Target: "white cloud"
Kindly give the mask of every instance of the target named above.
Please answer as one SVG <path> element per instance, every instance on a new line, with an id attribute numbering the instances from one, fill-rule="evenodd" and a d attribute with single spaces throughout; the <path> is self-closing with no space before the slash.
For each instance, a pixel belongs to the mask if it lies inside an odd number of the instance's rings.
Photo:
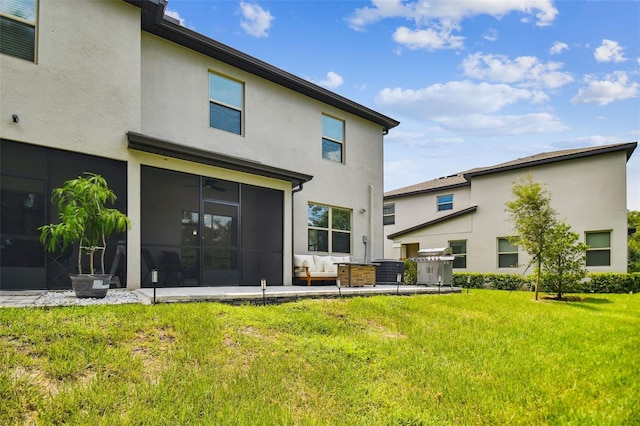
<path id="1" fill-rule="evenodd" d="M 472 133 L 479 135 L 513 135 L 556 132 L 565 130 L 566 126 L 554 115 L 547 113 L 532 113 L 521 115 L 497 115 L 475 114 L 464 117 L 464 119 L 451 119 L 441 120 L 440 124 L 449 130 Z"/>
<path id="2" fill-rule="evenodd" d="M 413 49 L 421 48 L 434 49 L 449 49 L 462 47 L 464 38 L 451 33 L 461 30 L 460 24 L 464 19 L 481 15 L 489 15 L 499 18 L 513 12 L 536 16 L 536 25 L 541 26 L 551 25 L 558 13 L 551 0 L 524 0 L 514 1 L 510 0 L 486 1 L 443 1 L 421 0 L 413 1 L 391 0 L 372 0 L 371 7 L 357 8 L 348 19 L 349 26 L 355 30 L 363 30 L 369 25 L 388 18 L 403 18 L 414 22 L 416 28 L 409 28 L 405 26 L 398 27 L 394 33 L 394 41 Z M 495 35 L 490 31 L 484 36 L 489 40 L 495 39 Z"/>
<path id="3" fill-rule="evenodd" d="M 424 48 L 429 50 L 446 49 L 460 49 L 463 45 L 464 37 L 451 35 L 451 29 L 437 31 L 433 29 L 413 30 L 403 26 L 397 29 L 393 35 L 393 40 L 402 45 L 410 49 L 417 49 Z"/>
<path id="4" fill-rule="evenodd" d="M 599 62 L 623 62 L 627 60 L 624 56 L 622 47 L 615 41 L 603 39 L 602 43 L 599 47 L 595 49 L 594 55 L 595 59 Z"/>
<path id="5" fill-rule="evenodd" d="M 493 42 L 498 40 L 498 33 L 496 29 L 490 28 L 483 34 L 483 38 L 489 41 Z"/>
<path id="6" fill-rule="evenodd" d="M 568 50 L 569 46 L 565 43 L 557 41 L 556 41 L 549 50 L 550 54 L 554 55 L 559 54 L 564 50 Z"/>
<path id="7" fill-rule="evenodd" d="M 504 84 L 474 83 L 466 81 L 453 81 L 442 84 L 435 84 L 418 90 L 397 88 L 392 89 L 388 88 L 382 90 L 376 97 L 376 102 L 380 105 L 388 108 L 392 108 L 404 115 L 424 119 L 433 119 L 439 116 L 460 115 L 495 112 L 508 105 L 523 100 L 527 100 L 533 98 L 533 93 L 527 90 L 514 88 Z"/>
<path id="8" fill-rule="evenodd" d="M 411 149 L 420 148 L 439 148 L 459 145 L 465 141 L 460 137 L 443 137 L 435 138 L 432 136 L 432 132 L 427 133 L 420 131 L 405 131 L 399 130 L 391 133 L 385 137 L 385 142 L 397 143 Z"/>
<path id="9" fill-rule="evenodd" d="M 321 86 L 330 89 L 334 89 L 342 85 L 344 81 L 343 77 L 333 71 L 329 71 L 326 75 L 326 78 L 316 83 Z"/>
<path id="10" fill-rule="evenodd" d="M 475 83 L 468 81 L 454 81 L 443 84 L 436 84 L 417 90 L 397 88 L 388 88 L 381 91 L 376 98 L 376 103 L 392 114 L 418 120 L 431 121 L 448 130 L 481 134 L 506 135 L 549 132 L 564 129 L 564 125 L 554 115 L 547 113 L 536 113 L 521 115 L 502 115 L 496 114 L 504 108 L 522 101 L 538 102 L 546 96 L 540 92 L 517 88 L 504 84 Z"/>
<path id="11" fill-rule="evenodd" d="M 184 19 L 180 17 L 179 13 L 176 11 L 170 10 L 166 9 L 168 10 L 165 10 L 165 15 L 174 19 L 179 22 L 179 25 L 184 26 L 185 26 L 185 21 Z"/>
<path id="12" fill-rule="evenodd" d="M 240 11 L 243 18 L 240 25 L 249 34 L 258 37 L 267 37 L 269 29 L 271 28 L 272 21 L 275 19 L 268 10 L 264 10 L 260 5 L 246 2 L 240 2 Z"/>
<path id="13" fill-rule="evenodd" d="M 571 99 L 571 103 L 578 104 L 596 103 L 603 106 L 615 101 L 625 100 L 625 99 L 638 97 L 640 89 L 640 85 L 636 82 L 629 81 L 628 75 L 624 71 L 619 71 L 608 75 L 602 80 L 596 80 L 588 76 L 586 79 L 587 86 L 580 89 L 576 96 Z"/>
<path id="14" fill-rule="evenodd" d="M 465 76 L 488 81 L 503 83 L 518 83 L 525 87 L 533 87 L 555 89 L 573 81 L 573 77 L 568 73 L 559 71 L 564 65 L 559 62 L 543 62 L 533 56 L 523 56 L 510 60 L 507 56 L 478 53 L 465 57 L 461 65 Z"/>

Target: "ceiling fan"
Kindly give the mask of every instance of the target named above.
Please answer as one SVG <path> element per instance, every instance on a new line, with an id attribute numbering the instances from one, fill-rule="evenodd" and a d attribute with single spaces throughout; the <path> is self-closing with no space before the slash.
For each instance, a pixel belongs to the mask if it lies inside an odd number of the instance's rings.
<path id="1" fill-rule="evenodd" d="M 224 192 L 226 191 L 226 188 L 219 186 L 215 185 L 218 181 L 217 179 L 211 178 L 205 178 L 203 182 L 203 187 L 208 187 L 212 189 L 217 191 Z"/>
<path id="2" fill-rule="evenodd" d="M 203 188 L 206 187 L 210 188 L 216 191 L 224 192 L 228 190 L 227 189 L 221 186 L 217 186 L 218 179 L 212 178 L 204 177 L 202 183 Z M 195 187 L 198 185 L 183 185 L 186 187 Z"/>

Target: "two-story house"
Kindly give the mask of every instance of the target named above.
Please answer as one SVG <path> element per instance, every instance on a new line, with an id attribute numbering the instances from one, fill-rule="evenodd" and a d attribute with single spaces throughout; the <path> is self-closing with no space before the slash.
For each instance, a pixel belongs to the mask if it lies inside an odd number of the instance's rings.
<path id="1" fill-rule="evenodd" d="M 453 175 L 386 192 L 384 196 L 385 254 L 386 258 L 408 258 L 416 256 L 419 249 L 450 246 L 454 255 L 454 271 L 478 272 L 531 273 L 530 259 L 522 249 L 511 244 L 508 238 L 515 233 L 504 203 L 514 198 L 511 191 L 515 182 L 530 176 L 534 182 L 541 183 L 550 194 L 552 207 L 558 212 L 558 218 L 566 222 L 590 248 L 586 254 L 587 269 L 594 272 L 626 272 L 627 263 L 626 164 L 636 147 L 636 142 L 542 153 L 489 167 L 476 168 Z"/>
<path id="2" fill-rule="evenodd" d="M 118 195 L 116 206 L 132 219 L 132 229 L 111 239 L 107 256 L 120 281 L 113 284 L 133 288 L 151 285 L 148 271 L 154 267 L 162 271 L 158 285 L 258 285 L 263 277 L 271 285 L 292 285 L 292 253 L 348 254 L 355 259 L 382 257 L 383 251 L 383 136 L 399 123 L 395 120 L 184 27 L 165 14 L 166 0 L 71 1 L 26 0 L 0 3 L 0 93 L 1 253 L 0 290 L 70 288 L 68 273 L 74 270 L 75 251 L 47 254 L 38 240 L 38 226 L 56 221 L 56 210 L 49 200 L 52 189 L 88 170 L 103 175 Z"/>

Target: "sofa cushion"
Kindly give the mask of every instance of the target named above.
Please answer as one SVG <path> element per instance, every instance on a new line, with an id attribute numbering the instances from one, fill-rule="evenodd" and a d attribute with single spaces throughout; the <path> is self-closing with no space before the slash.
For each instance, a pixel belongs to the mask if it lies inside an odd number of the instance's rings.
<path id="1" fill-rule="evenodd" d="M 312 255 L 302 255 L 294 254 L 294 267 L 297 269 L 301 269 L 304 274 L 304 267 L 308 267 L 310 272 L 317 272 L 317 268 Z"/>
<path id="2" fill-rule="evenodd" d="M 322 256 L 314 255 L 314 262 L 316 266 L 316 272 L 334 272 L 338 270 L 333 271 L 333 261 L 331 256 Z"/>

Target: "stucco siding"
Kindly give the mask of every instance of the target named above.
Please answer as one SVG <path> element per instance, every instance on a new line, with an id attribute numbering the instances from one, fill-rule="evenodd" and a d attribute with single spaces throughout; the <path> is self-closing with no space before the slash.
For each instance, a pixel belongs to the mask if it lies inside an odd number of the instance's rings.
<path id="1" fill-rule="evenodd" d="M 40 1 L 39 6 L 37 64 L 2 54 L 0 62 L 1 86 L 0 106 L 2 121 L 0 136 L 9 139 L 93 154 L 111 158 L 126 159 L 125 131 L 140 130 L 140 10 L 123 2 L 106 1 Z M 10 121 L 13 114 L 18 114 L 20 122 L 15 124 Z M 18 84 L 19 80 L 29 84 Z"/>
<path id="2" fill-rule="evenodd" d="M 382 257 L 382 146 L 383 130 L 380 126 L 210 58 L 144 32 L 142 38 L 143 99 L 142 124 L 143 133 L 189 146 L 252 160 L 289 170 L 307 173 L 317 177 L 304 185 L 303 190 L 294 195 L 294 252 L 307 252 L 307 206 L 310 202 L 345 208 L 353 210 L 352 237 L 352 257 L 361 259 L 372 256 Z M 209 127 L 209 71 L 216 72 L 244 83 L 243 135 L 239 135 Z M 322 113 L 327 114 L 345 121 L 344 164 L 322 158 Z M 366 249 L 361 239 L 367 235 L 368 243 Z"/>

